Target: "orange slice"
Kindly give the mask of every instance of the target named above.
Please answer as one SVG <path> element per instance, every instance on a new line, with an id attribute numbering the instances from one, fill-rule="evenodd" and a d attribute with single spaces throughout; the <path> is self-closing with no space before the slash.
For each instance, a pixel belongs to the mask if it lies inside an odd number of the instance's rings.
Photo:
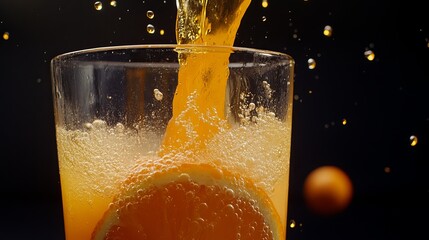
<path id="1" fill-rule="evenodd" d="M 128 240 L 137 239 L 165 240 L 174 239 L 208 239 L 218 240 L 247 239 L 251 240 L 260 239 L 284 239 L 284 232 L 280 222 L 280 218 L 273 206 L 270 199 L 264 191 L 258 188 L 249 180 L 208 164 L 183 164 L 179 166 L 170 167 L 152 174 L 144 166 L 140 173 L 129 177 L 121 194 L 117 196 L 96 227 L 92 235 L 92 239 L 124 239 Z"/>

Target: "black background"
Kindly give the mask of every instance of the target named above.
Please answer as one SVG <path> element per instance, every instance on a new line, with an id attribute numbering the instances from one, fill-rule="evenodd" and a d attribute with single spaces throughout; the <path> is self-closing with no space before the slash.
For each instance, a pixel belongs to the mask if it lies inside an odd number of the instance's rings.
<path id="1" fill-rule="evenodd" d="M 288 227 L 288 239 L 427 239 L 429 192 L 428 164 L 429 160 L 429 31 L 427 11 L 423 1 L 353 0 L 269 0 L 268 8 L 261 8 L 261 0 L 252 0 L 238 33 L 235 45 L 273 50 L 288 53 L 296 60 L 295 93 L 289 207 L 288 220 L 297 222 L 295 228 Z M 71 1 L 67 0 L 0 0 L 0 73 L 1 149 L 0 172 L 1 196 L 0 239 L 64 239 L 58 169 L 56 151 L 49 63 L 51 58 L 62 53 L 81 49 L 111 45 L 157 43 L 175 43 L 174 29 L 176 9 L 174 0 L 117 0 L 117 7 L 113 7 L 105 0 L 101 11 L 95 11 L 94 0 Z M 352 179 L 355 192 L 350 206 L 341 213 L 328 217 L 319 216 L 306 209 L 302 194 L 303 181 L 310 171 L 322 165 L 335 165 L 343 169 Z M 333 27 L 333 34 L 330 38 L 322 35 L 325 24 Z M 368 61 L 363 54 L 368 49 L 375 53 L 375 61 Z M 145 28 L 150 23 L 157 28 L 156 34 L 149 34 Z M 411 135 L 418 136 L 418 144 L 412 148 L 409 140 Z M 316 59 L 316 69 L 308 69 L 308 58 Z M 155 11 L 155 19 L 148 19 L 145 15 L 148 10 Z M 7 41 L 1 37 L 7 31 L 10 37 Z M 165 29 L 165 35 L 158 34 L 160 29 Z M 347 125 L 342 124 L 342 119 L 347 119 Z"/>

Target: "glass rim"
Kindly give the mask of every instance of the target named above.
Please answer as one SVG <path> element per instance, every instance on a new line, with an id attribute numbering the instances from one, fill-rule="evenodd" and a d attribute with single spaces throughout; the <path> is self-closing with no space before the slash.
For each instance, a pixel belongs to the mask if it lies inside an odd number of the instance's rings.
<path id="1" fill-rule="evenodd" d="M 56 61 L 60 61 L 65 59 L 69 59 L 75 56 L 86 54 L 96 53 L 108 51 L 124 50 L 153 49 L 181 49 L 179 48 L 188 49 L 194 48 L 201 49 L 211 49 L 210 52 L 238 52 L 257 53 L 262 55 L 273 56 L 284 58 L 290 61 L 294 62 L 293 57 L 288 54 L 282 52 L 270 50 L 248 47 L 233 46 L 217 45 L 210 45 L 188 44 L 129 44 L 125 45 L 120 45 L 97 47 L 89 48 L 73 51 L 67 52 L 57 55 L 51 59 L 51 62 Z"/>

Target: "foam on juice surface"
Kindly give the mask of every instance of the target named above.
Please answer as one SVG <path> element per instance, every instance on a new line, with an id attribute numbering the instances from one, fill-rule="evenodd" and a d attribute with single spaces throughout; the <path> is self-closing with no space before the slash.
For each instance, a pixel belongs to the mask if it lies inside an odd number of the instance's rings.
<path id="1" fill-rule="evenodd" d="M 148 154 L 154 146 L 148 139 L 155 139 L 154 136 L 144 136 L 136 134 L 136 131 L 130 131 L 119 123 L 113 127 L 108 127 L 105 121 L 99 120 L 95 120 L 91 123 L 86 123 L 83 130 L 69 130 L 59 127 L 56 128 L 58 153 L 60 172 L 65 225 L 71 229 L 66 232 L 68 239 L 89 239 L 90 234 L 96 223 L 102 216 L 121 184 L 128 175 L 135 163 L 136 159 Z"/>

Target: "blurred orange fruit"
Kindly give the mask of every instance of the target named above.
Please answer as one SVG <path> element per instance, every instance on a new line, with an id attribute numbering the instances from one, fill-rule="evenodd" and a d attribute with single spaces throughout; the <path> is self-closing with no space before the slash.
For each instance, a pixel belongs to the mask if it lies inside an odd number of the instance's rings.
<path id="1" fill-rule="evenodd" d="M 317 214 L 326 215 L 330 215 L 338 213 L 346 208 L 350 203 L 352 198 L 353 188 L 352 183 L 348 175 L 344 171 L 337 167 L 333 166 L 323 166 L 313 170 L 307 177 L 304 183 L 304 196 L 308 207 Z"/>
<path id="2" fill-rule="evenodd" d="M 143 166 L 140 172 L 128 178 L 121 194 L 118 195 L 96 227 L 91 239 L 129 239 L 165 239 L 211 239 L 215 240 L 242 239 L 284 239 L 284 234 L 280 219 L 269 198 L 263 190 L 255 186 L 251 181 L 240 176 L 207 164 L 184 164 L 151 172 Z"/>

